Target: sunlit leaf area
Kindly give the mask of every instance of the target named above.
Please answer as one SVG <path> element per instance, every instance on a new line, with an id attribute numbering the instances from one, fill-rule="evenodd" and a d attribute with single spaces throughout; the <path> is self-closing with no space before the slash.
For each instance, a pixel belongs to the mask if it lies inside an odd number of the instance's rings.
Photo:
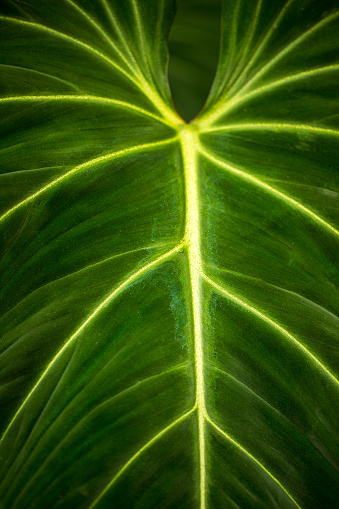
<path id="1" fill-rule="evenodd" d="M 0 230 L 0 325 L 0 509 L 337 509 L 339 505 L 339 255 L 339 2 L 335 0 L 1 0 L 0 5 Z"/>

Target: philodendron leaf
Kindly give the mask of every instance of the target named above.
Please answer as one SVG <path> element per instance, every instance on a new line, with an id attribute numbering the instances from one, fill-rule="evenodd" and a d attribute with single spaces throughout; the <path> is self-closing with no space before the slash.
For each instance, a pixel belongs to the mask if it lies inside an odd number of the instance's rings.
<path id="1" fill-rule="evenodd" d="M 338 227 L 339 13 L 337 0 L 224 0 L 221 45 L 217 74 L 206 107 L 194 122 L 185 125 L 173 108 L 166 74 L 168 59 L 166 41 L 175 10 L 175 0 L 1 0 L 1 215 L 1 382 L 0 509 L 109 509 L 337 508 L 339 499 L 338 354 Z"/>

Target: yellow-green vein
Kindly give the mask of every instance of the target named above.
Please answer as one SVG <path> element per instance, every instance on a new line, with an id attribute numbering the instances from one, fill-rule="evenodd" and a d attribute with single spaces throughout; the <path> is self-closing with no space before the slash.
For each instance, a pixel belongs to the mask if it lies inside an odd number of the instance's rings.
<path id="1" fill-rule="evenodd" d="M 332 136 L 339 136 L 339 131 L 331 128 L 305 124 L 297 123 L 290 123 L 268 122 L 254 122 L 252 123 L 248 123 L 228 124 L 221 126 L 207 128 L 202 131 L 204 133 L 221 131 L 222 132 L 230 131 L 253 130 L 274 130 L 278 132 L 282 130 L 289 132 L 300 132 L 304 131 L 316 134 L 322 134 Z"/>
<path id="2" fill-rule="evenodd" d="M 110 397 L 102 402 L 79 420 L 72 428 L 64 434 L 61 440 L 54 449 L 48 451 L 48 453 L 43 461 L 36 470 L 22 490 L 16 493 L 15 504 L 18 505 L 27 492 L 29 492 L 30 486 L 34 485 L 35 480 L 44 469 L 44 468 L 48 468 L 48 465 L 58 451 L 62 450 L 64 445 L 72 434 L 76 434 L 79 428 L 96 413 L 98 412 L 108 405 L 112 405 L 116 400 L 121 398 L 137 389 L 140 390 L 144 384 L 151 383 L 158 378 L 174 373 L 172 372 L 180 371 L 188 367 L 187 363 L 182 363 L 159 373 L 137 381 L 131 385 Z M 32 455 L 35 449 L 50 428 L 59 426 L 59 422 L 62 421 L 65 412 L 71 403 L 74 405 L 79 396 L 87 387 L 86 385 L 66 406 L 39 438 L 39 439 L 35 446 L 26 459 L 22 464 L 26 468 L 29 459 Z M 91 380 L 91 384 L 100 375 L 101 371 L 99 371 Z M 13 464 L 12 469 L 16 461 L 20 463 L 20 453 Z M 110 361 L 115 360 L 115 355 Z M 17 475 L 21 471 L 17 470 Z"/>
<path id="3" fill-rule="evenodd" d="M 290 43 L 273 57 L 267 64 L 263 65 L 257 73 L 249 80 L 232 96 L 233 91 L 236 85 L 241 78 L 247 71 L 248 68 L 252 65 L 259 55 L 261 51 L 260 48 L 266 44 L 266 36 L 259 48 L 234 84 L 229 90 L 226 90 L 224 95 L 216 103 L 212 109 L 204 115 L 202 115 L 199 124 L 202 126 L 209 126 L 227 111 L 247 98 L 248 98 L 249 94 L 244 95 L 244 91 L 254 84 L 257 80 L 263 76 L 268 70 L 293 49 L 315 32 L 331 21 L 339 16 L 339 11 L 323 19 Z M 286 10 L 290 1 L 285 6 L 282 12 Z M 258 90 L 262 90 L 260 89 L 252 91 L 254 96 Z M 273 84 L 267 84 L 268 87 L 275 85 Z M 222 108 L 222 104 L 226 104 L 225 108 Z M 230 99 L 225 98 L 226 93 Z M 283 82 L 284 79 L 277 81 L 278 84 L 279 81 Z M 269 40 L 270 33 L 267 34 L 268 38 Z"/>
<path id="4" fill-rule="evenodd" d="M 15 23 L 47 32 L 57 37 L 62 38 L 85 49 L 107 63 L 118 71 L 138 86 L 138 82 L 125 70 L 104 54 L 99 51 L 90 45 L 81 41 L 78 39 L 59 31 L 46 26 L 39 23 L 22 20 L 17 19 L 3 16 L 0 16 L 0 19 L 13 23 Z"/>
<path id="5" fill-rule="evenodd" d="M 213 127 L 209 128 L 212 124 L 227 113 L 233 110 L 241 104 L 245 103 L 275 89 L 296 81 L 302 80 L 316 76 L 323 73 L 338 71 L 339 69 L 339 64 L 334 64 L 294 74 L 269 83 L 243 95 L 236 95 L 229 99 L 224 101 L 224 105 L 220 104 L 218 109 L 211 114 L 201 118 L 201 120 L 197 122 L 202 131 L 207 131 L 214 128 Z"/>
<path id="6" fill-rule="evenodd" d="M 263 0 L 259 0 L 256 7 L 248 32 L 246 33 L 245 40 L 244 48 L 237 63 L 237 68 L 240 70 L 250 50 L 251 45 L 258 22 Z M 233 82 L 232 77 L 229 81 L 229 85 Z M 236 75 L 235 77 L 234 79 L 236 79 Z"/>
<path id="7" fill-rule="evenodd" d="M 227 290 L 222 286 L 214 281 L 205 274 L 203 274 L 203 278 L 220 294 L 236 303 L 236 304 L 252 313 L 278 331 L 296 346 L 314 363 L 318 366 L 328 378 L 338 386 L 339 386 L 339 381 L 323 363 L 294 336 L 283 327 L 261 311 L 240 299 L 240 298 Z"/>
<path id="8" fill-rule="evenodd" d="M 118 16 L 114 16 L 112 11 L 109 5 L 106 0 L 101 0 L 101 2 L 104 8 L 112 27 L 116 32 L 125 49 L 129 55 L 131 59 L 135 64 L 137 67 L 137 62 L 135 57 L 129 45 L 126 41 L 125 37 L 118 22 L 117 17 Z"/>
<path id="9" fill-rule="evenodd" d="M 189 125 L 181 131 L 181 141 L 185 174 L 186 202 L 186 213 L 185 242 L 187 246 L 191 295 L 193 323 L 194 345 L 194 359 L 196 383 L 196 403 L 198 418 L 199 454 L 200 474 L 200 508 L 205 509 L 206 505 L 206 495 L 205 424 L 204 420 L 205 408 L 204 368 L 203 349 L 203 341 L 201 279 L 202 264 L 201 260 L 200 241 L 199 198 L 197 168 L 197 148 L 199 144 L 198 135 L 195 129 L 194 125 Z"/>
<path id="10" fill-rule="evenodd" d="M 40 291 L 44 288 L 53 286 L 55 283 L 69 279 L 77 275 L 83 275 L 87 270 L 91 270 L 95 267 L 101 266 L 113 260 L 139 252 L 144 251 L 148 251 L 162 248 L 169 247 L 168 243 L 164 244 L 155 244 L 142 247 L 118 253 L 114 255 L 109 256 L 96 262 L 86 265 L 79 269 L 65 275 L 52 280 L 34 289 L 31 293 L 15 304 L 15 306 L 10 309 L 1 316 L 1 320 L 7 315 L 15 310 L 21 304 L 28 299 L 33 295 Z M 8 350 L 14 346 L 16 342 L 15 342 L 0 352 L 0 357 Z"/>
<path id="11" fill-rule="evenodd" d="M 133 12 L 135 20 L 135 25 L 143 58 L 146 65 L 148 65 L 148 61 L 147 56 L 149 53 L 147 50 L 145 43 L 144 34 L 141 17 L 139 10 L 138 5 L 135 0 L 131 0 Z"/>
<path id="12" fill-rule="evenodd" d="M 13 96 L 0 98 L 0 103 L 20 101 L 41 101 L 45 100 L 50 101 L 64 101 L 87 102 L 92 102 L 115 106 L 126 109 L 132 110 L 145 116 L 153 118 L 158 121 L 171 126 L 171 124 L 168 124 L 166 118 L 161 117 L 131 103 L 99 96 L 66 94 L 64 95 L 40 95 L 18 96 Z"/>
<path id="13" fill-rule="evenodd" d="M 317 303 L 301 294 L 295 291 L 276 284 L 270 283 L 261 278 L 252 276 L 245 273 L 229 269 L 223 268 L 218 267 L 213 264 L 209 264 L 209 268 L 222 274 L 227 275 L 234 275 L 242 279 L 265 285 L 266 290 L 270 288 L 279 291 L 281 296 L 285 294 L 292 296 L 300 301 L 302 301 L 308 305 L 313 306 L 323 313 L 326 313 L 327 317 L 325 318 L 333 319 L 337 321 L 339 326 L 339 317 L 322 305 Z"/>
<path id="14" fill-rule="evenodd" d="M 64 33 L 40 24 L 8 17 L 0 16 L 0 19 L 10 22 L 19 24 L 47 32 L 55 36 L 60 37 L 73 43 L 85 49 L 110 65 L 131 81 L 137 88 L 139 88 L 150 101 L 168 121 L 172 126 L 177 126 L 182 123 L 180 118 L 163 100 L 158 93 L 156 89 L 151 87 L 142 74 L 136 79 L 129 73 L 104 54 L 87 44 Z"/>
<path id="15" fill-rule="evenodd" d="M 47 366 L 14 415 L 6 429 L 0 441 L 0 444 L 7 434 L 12 425 L 21 411 L 25 406 L 32 395 L 40 385 L 56 362 L 68 348 L 79 336 L 84 330 L 110 302 L 152 269 L 155 268 L 174 255 L 182 249 L 184 245 L 180 244 L 169 251 L 150 262 L 134 272 L 119 285 L 112 290 L 95 308 L 92 312 L 66 341 Z"/>
<path id="16" fill-rule="evenodd" d="M 177 425 L 182 422 L 188 417 L 192 414 L 195 409 L 195 407 L 178 418 L 170 424 L 164 428 L 151 439 L 147 442 L 126 462 L 112 479 L 95 499 L 91 504 L 88 509 L 93 509 L 98 503 L 101 500 L 114 484 L 129 467 L 140 456 L 156 442 Z"/>
<path id="17" fill-rule="evenodd" d="M 236 80 L 232 87 L 228 92 L 231 93 L 236 86 L 239 81 L 245 76 L 247 72 L 250 68 L 256 61 L 262 53 L 267 43 L 277 27 L 278 27 L 281 20 L 290 6 L 295 0 L 288 0 L 288 1 L 278 14 L 275 20 L 272 22 L 270 27 L 261 42 L 243 70 Z"/>
<path id="18" fill-rule="evenodd" d="M 224 66 L 226 77 L 232 68 L 231 63 L 232 65 L 232 58 L 234 58 L 237 45 L 237 26 L 239 14 L 240 6 L 240 2 L 241 1 L 237 0 L 233 12 L 231 27 L 230 34 L 229 45 L 227 59 Z"/>
<path id="19" fill-rule="evenodd" d="M 339 17 L 339 12 L 335 12 L 320 21 L 314 25 L 300 36 L 288 44 L 279 52 L 251 78 L 237 93 L 237 95 L 243 93 L 243 91 L 247 89 L 261 77 L 273 66 L 286 55 L 291 52 L 294 48 L 304 41 L 315 32 L 322 28 L 327 24 L 333 20 Z"/>
<path id="20" fill-rule="evenodd" d="M 149 82 L 145 77 L 143 73 L 143 69 L 138 66 L 139 69 L 138 78 L 139 87 L 153 104 L 166 119 L 168 123 L 175 127 L 183 123 L 182 119 L 175 112 L 172 108 L 165 103 L 155 87 L 150 86 Z M 113 27 L 129 55 L 132 60 L 138 65 L 135 57 L 121 29 L 116 17 L 113 13 L 106 0 L 101 0 L 110 21 Z M 138 30 L 142 30 L 139 17 L 136 17 L 136 21 L 140 24 Z M 141 39 L 140 41 L 142 45 L 144 45 L 143 38 L 142 32 L 140 35 Z M 137 6 L 132 5 L 134 12 L 137 12 Z M 145 62 L 148 66 L 148 61 L 145 54 Z"/>
<path id="21" fill-rule="evenodd" d="M 164 141 L 163 141 L 139 145 L 107 154 L 85 162 L 68 171 L 64 174 L 53 180 L 9 209 L 0 217 L 0 221 L 2 221 L 15 211 L 33 200 L 45 192 L 56 186 L 56 185 L 80 171 L 100 163 L 106 162 L 132 154 L 163 146 L 171 143 L 178 139 L 177 136 Z"/>
<path id="22" fill-rule="evenodd" d="M 79 93 L 81 94 L 82 92 L 81 88 L 70 81 L 63 79 L 52 74 L 50 74 L 41 70 L 39 71 L 35 69 L 26 68 L 21 66 L 16 65 L 2 64 L 0 62 L 0 67 L 3 68 L 3 67 L 8 68 L 12 70 L 19 71 L 23 73 L 31 74 L 41 76 L 43 76 L 61 83 L 65 84 L 75 90 Z"/>
<path id="23" fill-rule="evenodd" d="M 96 30 L 109 44 L 129 68 L 136 77 L 138 77 L 139 72 L 136 72 L 136 68 L 130 63 L 123 53 L 117 46 L 102 27 L 83 9 L 72 0 L 65 0 L 82 14 L 87 20 Z"/>
<path id="24" fill-rule="evenodd" d="M 248 451 L 229 435 L 221 429 L 218 425 L 214 423 L 212 419 L 207 415 L 206 419 L 210 424 L 216 431 L 230 442 L 243 453 L 257 464 L 260 468 L 264 470 L 269 477 L 275 481 L 279 486 L 293 502 L 299 509 L 302 509 L 297 502 L 287 490 L 273 474 L 256 458 Z"/>
<path id="25" fill-rule="evenodd" d="M 220 160 L 205 150 L 200 147 L 200 153 L 216 165 L 233 174 L 252 183 L 289 204 L 298 209 L 319 224 L 334 234 L 339 236 L 339 231 L 329 223 L 314 212 L 306 207 L 302 204 L 289 196 L 248 173 Z"/>

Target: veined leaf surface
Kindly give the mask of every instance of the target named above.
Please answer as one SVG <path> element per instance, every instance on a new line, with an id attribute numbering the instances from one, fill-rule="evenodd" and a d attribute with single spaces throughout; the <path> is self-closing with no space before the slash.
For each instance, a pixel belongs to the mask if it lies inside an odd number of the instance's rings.
<path id="1" fill-rule="evenodd" d="M 335 508 L 339 500 L 338 451 L 338 238 L 338 98 L 339 12 L 336 0 L 225 1 L 223 6 L 221 48 L 217 74 L 204 110 L 194 122 L 185 125 L 173 108 L 166 74 L 168 58 L 166 42 L 176 6 L 172 0 L 26 0 L 3 0 L 1 7 L 1 218 L 1 383 L 0 508 L 68 508 Z"/>

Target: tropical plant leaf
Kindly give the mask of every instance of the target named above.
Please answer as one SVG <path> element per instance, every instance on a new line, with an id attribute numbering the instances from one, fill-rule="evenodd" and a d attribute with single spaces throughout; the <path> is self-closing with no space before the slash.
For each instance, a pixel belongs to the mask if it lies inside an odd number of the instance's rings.
<path id="1" fill-rule="evenodd" d="M 167 79 L 167 39 L 176 6 L 173 0 L 26 0 L 1 1 L 1 196 L 1 380 L 0 509 L 59 508 L 335 508 L 339 499 L 338 402 L 338 231 L 339 12 L 336 0 L 225 1 L 223 6 L 221 48 L 217 73 L 205 109 L 195 121 L 186 125 L 174 111 Z"/>

